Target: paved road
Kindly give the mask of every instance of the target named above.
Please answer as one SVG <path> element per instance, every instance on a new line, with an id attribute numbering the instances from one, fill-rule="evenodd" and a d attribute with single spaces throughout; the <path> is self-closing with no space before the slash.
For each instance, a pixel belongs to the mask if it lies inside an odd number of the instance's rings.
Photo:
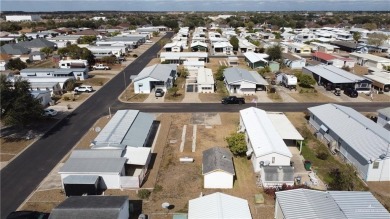
<path id="1" fill-rule="evenodd" d="M 254 103 L 249 103 L 241 105 L 225 105 L 218 103 L 162 103 L 158 104 L 148 103 L 122 103 L 116 102 L 111 108 L 112 112 L 122 109 L 137 109 L 146 112 L 162 112 L 160 113 L 169 112 L 237 112 L 242 109 L 252 106 L 256 106 Z M 324 103 L 258 103 L 257 106 L 258 108 L 268 111 L 291 112 L 303 112 L 309 107 L 316 106 Z M 353 102 L 343 103 L 337 102 L 336 104 L 347 106 L 351 107 L 358 111 L 363 112 L 374 112 L 381 108 L 390 107 L 390 102 Z"/>
<path id="2" fill-rule="evenodd" d="M 12 211 L 16 210 L 19 206 L 31 193 L 56 165 L 71 149 L 88 130 L 93 125 L 96 120 L 108 111 L 109 106 L 116 102 L 117 98 L 124 89 L 124 77 L 126 80 L 126 84 L 130 84 L 130 75 L 136 75 L 145 67 L 152 58 L 155 58 L 157 53 L 161 47 L 157 42 L 147 51 L 140 56 L 121 73 L 116 76 L 81 105 L 70 115 L 59 123 L 39 140 L 32 145 L 4 168 L 0 171 L 1 179 L 1 218 L 5 218 Z M 171 38 L 174 33 L 168 33 L 164 38 Z"/>

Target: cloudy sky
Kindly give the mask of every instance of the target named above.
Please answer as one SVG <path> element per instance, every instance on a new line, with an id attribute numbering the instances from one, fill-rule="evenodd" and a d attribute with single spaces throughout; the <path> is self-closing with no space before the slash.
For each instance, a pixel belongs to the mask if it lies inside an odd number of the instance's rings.
<path id="1" fill-rule="evenodd" d="M 390 0 L 0 0 L 1 11 L 74 11 L 97 10 L 144 11 L 307 11 L 390 11 Z"/>

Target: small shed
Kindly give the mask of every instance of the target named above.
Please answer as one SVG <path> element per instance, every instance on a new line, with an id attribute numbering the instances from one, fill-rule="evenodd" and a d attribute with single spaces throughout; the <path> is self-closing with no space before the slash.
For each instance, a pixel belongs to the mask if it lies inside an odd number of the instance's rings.
<path id="1" fill-rule="evenodd" d="M 271 72 L 275 72 L 280 70 L 280 65 L 279 63 L 275 61 L 271 61 L 270 63 L 269 61 L 269 67 L 271 70 Z"/>
<path id="2" fill-rule="evenodd" d="M 69 175 L 63 179 L 63 183 L 66 197 L 67 196 L 81 196 L 86 194 L 87 195 L 99 195 L 101 191 L 100 190 L 100 176 L 96 175 Z"/>
<path id="3" fill-rule="evenodd" d="M 35 100 L 36 98 L 43 107 L 48 106 L 51 101 L 52 101 L 51 96 L 51 91 L 47 90 L 33 90 L 32 89 L 31 94 L 34 98 Z"/>
<path id="4" fill-rule="evenodd" d="M 204 179 L 204 188 L 225 188 L 223 189 L 233 188 L 233 184 L 235 173 L 231 152 L 228 149 L 219 147 L 214 147 L 207 150 L 203 151 L 202 172 Z"/>

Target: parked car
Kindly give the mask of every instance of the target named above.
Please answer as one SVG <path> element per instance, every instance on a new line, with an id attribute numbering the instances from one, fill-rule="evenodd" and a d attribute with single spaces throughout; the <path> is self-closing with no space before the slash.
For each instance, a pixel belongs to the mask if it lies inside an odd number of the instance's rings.
<path id="1" fill-rule="evenodd" d="M 226 97 L 221 100 L 221 103 L 224 104 L 245 104 L 245 100 L 244 98 L 240 98 L 235 96 L 228 96 L 230 97 Z"/>
<path id="2" fill-rule="evenodd" d="M 91 68 L 93 68 L 93 70 L 110 70 L 110 67 L 102 64 L 97 64 L 99 65 L 95 65 Z"/>
<path id="3" fill-rule="evenodd" d="M 46 213 L 34 211 L 13 211 L 15 212 L 11 212 L 6 218 L 7 219 L 46 219 L 49 217 L 49 213 Z"/>
<path id="4" fill-rule="evenodd" d="M 155 91 L 155 97 L 163 97 L 165 92 L 164 91 L 163 89 L 159 88 L 158 87 Z"/>
<path id="5" fill-rule="evenodd" d="M 47 117 L 51 117 L 56 116 L 58 112 L 56 110 L 52 109 L 44 109 L 43 116 Z"/>
<path id="6" fill-rule="evenodd" d="M 358 95 L 358 93 L 355 89 L 351 88 L 347 88 L 345 89 L 344 90 L 344 94 L 352 98 L 356 98 Z"/>
<path id="7" fill-rule="evenodd" d="M 88 85 L 83 85 L 78 87 L 77 87 L 73 90 L 76 92 L 86 92 L 88 93 L 93 91 L 93 87 Z"/>

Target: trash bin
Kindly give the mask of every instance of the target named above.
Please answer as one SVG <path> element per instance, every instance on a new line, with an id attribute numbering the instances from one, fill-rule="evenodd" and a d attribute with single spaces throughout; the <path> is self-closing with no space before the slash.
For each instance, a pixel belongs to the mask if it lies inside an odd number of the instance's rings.
<path id="1" fill-rule="evenodd" d="M 311 169 L 311 161 L 305 161 L 304 164 L 305 169 L 308 171 L 312 170 Z"/>

